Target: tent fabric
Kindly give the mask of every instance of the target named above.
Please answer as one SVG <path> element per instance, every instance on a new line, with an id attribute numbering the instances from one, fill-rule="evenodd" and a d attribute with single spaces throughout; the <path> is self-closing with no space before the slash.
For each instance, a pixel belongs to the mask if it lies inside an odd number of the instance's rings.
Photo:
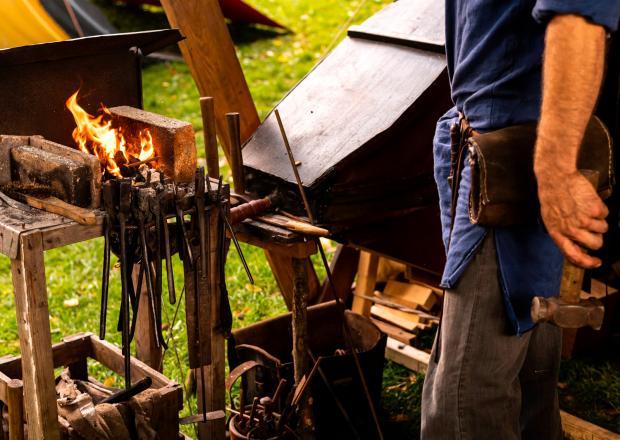
<path id="1" fill-rule="evenodd" d="M 235 23 L 242 23 L 257 24 L 284 29 L 286 29 L 286 27 L 276 22 L 246 3 L 242 0 L 219 0 L 224 16 Z M 157 6 L 161 4 L 159 0 L 121 0 L 124 2 L 130 4 L 144 4 Z"/>
<path id="2" fill-rule="evenodd" d="M 98 7 L 89 0 L 69 0 L 69 3 L 84 35 L 81 36 L 88 36 L 108 34 L 119 32 L 110 23 Z M 73 38 L 80 36 L 75 28 L 68 11 L 64 0 L 39 0 L 44 8 L 53 19 Z"/>
<path id="3" fill-rule="evenodd" d="M 2 11 L 2 25 L 0 29 L 0 48 L 6 48 L 39 43 L 64 40 L 70 37 L 54 20 L 44 9 L 39 0 L 0 0 L 0 11 Z"/>

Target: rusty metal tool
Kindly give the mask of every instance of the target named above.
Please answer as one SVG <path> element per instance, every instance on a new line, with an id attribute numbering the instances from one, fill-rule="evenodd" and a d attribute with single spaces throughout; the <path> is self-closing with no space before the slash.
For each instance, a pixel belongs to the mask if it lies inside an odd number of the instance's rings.
<path id="1" fill-rule="evenodd" d="M 121 390 L 109 396 L 102 400 L 99 404 L 106 403 L 112 404 L 117 403 L 124 402 L 130 399 L 140 393 L 151 387 L 152 383 L 152 377 L 146 376 L 133 384 L 129 389 Z"/>
<path id="2" fill-rule="evenodd" d="M 230 166 L 232 173 L 235 192 L 241 194 L 245 194 L 245 179 L 243 165 L 242 150 L 240 136 L 240 113 L 232 112 L 226 114 L 227 125 L 230 143 Z"/>
<path id="3" fill-rule="evenodd" d="M 187 258 L 191 267 L 194 267 L 194 259 L 185 225 L 185 217 L 181 203 L 181 196 L 175 183 L 173 181 L 173 186 L 177 227 L 179 242 L 179 250 L 183 249 L 180 253 L 183 259 Z"/>
<path id="4" fill-rule="evenodd" d="M 130 324 L 129 319 L 129 311 L 130 307 L 129 294 L 129 276 L 127 244 L 127 221 L 130 214 L 131 204 L 131 182 L 124 179 L 120 182 L 119 189 L 119 210 L 118 214 L 120 233 L 120 245 L 122 297 L 122 304 L 123 308 L 122 315 L 123 324 L 122 335 L 122 348 L 124 359 L 124 365 L 125 387 L 127 389 L 131 387 L 131 353 L 129 335 Z"/>
<path id="5" fill-rule="evenodd" d="M 214 98 L 210 97 L 200 97 L 200 104 L 203 126 L 205 149 L 205 156 L 207 165 L 208 176 L 219 176 L 219 166 L 218 149 L 216 133 L 216 126 L 214 102 Z"/>
<path id="6" fill-rule="evenodd" d="M 585 271 L 565 258 L 562 273 L 559 296 L 550 298 L 538 297 L 533 298 L 531 308 L 531 316 L 534 323 L 550 322 L 560 327 L 567 328 L 579 328 L 587 326 L 599 331 L 602 326 L 605 312 L 604 306 L 599 300 L 591 298 L 584 300 L 580 298 Z M 589 170 L 579 170 L 596 189 L 599 177 L 597 172 Z"/>
<path id="7" fill-rule="evenodd" d="M 109 283 L 110 262 L 111 254 L 111 242 L 112 216 L 115 211 L 114 207 L 113 190 L 111 182 L 106 182 L 103 186 L 102 190 L 104 207 L 107 214 L 104 225 L 104 251 L 102 275 L 102 288 L 100 314 L 100 326 L 99 339 L 105 339 L 107 318 Z"/>
<path id="8" fill-rule="evenodd" d="M 250 284 L 254 284 L 254 280 L 244 255 L 237 238 L 234 230 L 228 218 L 221 208 L 221 192 L 223 184 L 223 180 L 222 176 L 219 177 L 217 193 L 214 202 L 218 204 L 218 211 L 230 235 L 232 241 L 239 256 L 247 276 Z"/>
<path id="9" fill-rule="evenodd" d="M 353 344 L 353 339 L 350 328 L 346 320 L 345 313 L 345 306 L 337 293 L 330 266 L 328 262 L 320 239 L 317 237 L 315 241 L 321 257 L 322 262 L 326 272 L 328 282 L 333 292 L 334 298 L 343 323 L 343 331 L 347 345 L 352 354 L 360 382 L 370 410 L 379 440 L 384 440 L 384 435 L 380 423 L 376 408 L 371 395 L 359 358 L 359 356 Z M 295 159 L 283 124 L 278 109 L 275 109 L 275 113 L 288 157 L 295 176 L 297 185 L 308 217 L 311 223 L 315 223 L 314 217 L 306 195 L 302 180 L 297 169 L 297 162 Z M 321 358 L 317 359 L 317 365 Z"/>
<path id="10" fill-rule="evenodd" d="M 167 218 L 163 210 L 160 215 L 161 221 L 161 229 L 163 233 L 164 248 L 166 265 L 167 284 L 168 290 L 169 304 L 176 304 L 176 294 L 174 280 L 173 270 L 171 249 L 170 240 L 170 233 Z M 160 206 L 161 209 L 161 203 Z"/>
<path id="11" fill-rule="evenodd" d="M 156 315 L 155 328 L 162 347 L 167 348 L 162 328 L 162 286 L 163 280 L 162 259 L 161 250 L 163 238 L 163 234 L 161 220 L 161 208 L 159 202 L 159 198 L 157 194 L 157 188 L 155 191 L 150 193 L 148 199 L 150 212 L 154 220 L 155 232 L 154 254 L 155 278 L 155 285 L 153 302 L 155 303 Z"/>
<path id="12" fill-rule="evenodd" d="M 146 229 L 146 216 L 149 210 L 148 193 L 155 191 L 152 189 L 147 189 L 140 192 L 138 207 L 138 226 L 140 238 L 140 243 L 142 256 L 142 260 L 145 270 L 145 276 L 147 289 L 147 293 L 149 301 L 149 309 L 155 328 L 156 326 L 155 337 L 155 343 L 157 348 L 162 347 L 166 348 L 159 324 L 161 318 L 158 318 L 158 311 L 155 286 L 153 279 L 153 270 L 150 259 Z"/>

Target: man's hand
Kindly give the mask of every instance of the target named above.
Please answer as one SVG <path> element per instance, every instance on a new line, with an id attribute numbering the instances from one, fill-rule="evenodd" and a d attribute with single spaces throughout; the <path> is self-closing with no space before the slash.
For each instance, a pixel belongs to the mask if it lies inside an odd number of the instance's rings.
<path id="1" fill-rule="evenodd" d="M 595 268 L 601 265 L 600 259 L 587 255 L 581 246 L 594 250 L 601 248 L 603 241 L 603 233 L 607 232 L 608 226 L 605 220 L 608 214 L 608 209 L 598 195 L 590 182 L 577 171 L 563 175 L 541 171 L 538 175 L 539 186 L 538 190 L 543 221 L 551 237 L 556 243 L 567 258 L 576 265 L 586 268 Z"/>
<path id="2" fill-rule="evenodd" d="M 587 125 L 592 114 L 601 86 L 604 67 L 606 33 L 604 28 L 575 15 L 558 15 L 552 19 L 547 28 L 543 72 L 543 96 L 535 156 L 535 166 L 542 217 L 551 237 L 570 261 L 585 268 L 599 267 L 601 263 L 599 259 L 589 256 L 580 247 L 598 250 L 602 245 L 602 235 L 607 229 L 607 209 L 590 183 L 577 170 L 577 157 Z"/>

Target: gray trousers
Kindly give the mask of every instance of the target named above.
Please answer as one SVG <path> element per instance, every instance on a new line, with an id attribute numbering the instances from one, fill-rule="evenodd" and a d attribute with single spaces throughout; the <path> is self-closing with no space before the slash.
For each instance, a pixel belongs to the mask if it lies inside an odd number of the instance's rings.
<path id="1" fill-rule="evenodd" d="M 515 439 L 534 440 L 554 440 L 562 438 L 557 391 L 557 380 L 561 349 L 561 330 L 549 324 L 540 325 L 521 337 L 508 334 L 506 317 L 498 274 L 497 259 L 493 234 L 489 233 L 455 289 L 446 291 L 441 329 L 435 342 L 423 389 L 421 439 L 426 440 L 476 439 L 511 440 Z"/>

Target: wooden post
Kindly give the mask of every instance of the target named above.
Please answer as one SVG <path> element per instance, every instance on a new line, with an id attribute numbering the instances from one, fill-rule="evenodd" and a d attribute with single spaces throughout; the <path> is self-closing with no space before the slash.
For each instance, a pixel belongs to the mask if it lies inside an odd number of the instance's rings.
<path id="1" fill-rule="evenodd" d="M 330 264 L 330 269 L 332 273 L 335 286 L 336 294 L 346 304 L 351 294 L 351 288 L 358 268 L 360 251 L 352 247 L 342 245 L 338 245 L 334 255 Z M 334 299 L 333 290 L 327 278 L 323 282 L 320 298 L 316 300 L 328 301 Z"/>
<path id="2" fill-rule="evenodd" d="M 373 296 L 376 282 L 379 258 L 377 255 L 364 251 L 362 251 L 360 255 L 356 285 L 354 294 L 368 296 Z M 352 311 L 367 317 L 370 316 L 370 310 L 373 302 L 360 297 L 356 296 L 353 298 Z"/>
<path id="3" fill-rule="evenodd" d="M 136 357 L 150 367 L 161 372 L 163 367 L 163 352 L 162 348 L 157 348 L 155 337 L 156 332 L 155 328 L 156 324 L 151 313 L 146 280 L 143 279 L 142 287 L 139 298 L 138 313 L 134 338 L 135 342 Z M 136 285 L 140 270 L 140 265 L 134 265 L 132 276 L 132 282 Z"/>
<path id="4" fill-rule="evenodd" d="M 204 367 L 204 375 L 206 383 L 206 411 L 225 410 L 225 352 L 224 348 L 225 336 L 219 326 L 221 298 L 220 293 L 220 264 L 225 262 L 220 260 L 219 255 L 220 248 L 226 244 L 222 242 L 221 229 L 223 225 L 216 207 L 213 208 L 208 230 L 210 249 L 210 262 L 209 273 L 210 291 L 212 296 L 211 307 L 211 364 Z M 211 422 L 198 424 L 200 439 L 219 440 L 225 440 L 226 423 L 224 419 L 220 419 Z M 198 410 L 202 412 L 202 391 L 200 370 L 194 370 L 197 384 L 197 394 Z"/>
<path id="5" fill-rule="evenodd" d="M 214 98 L 217 132 L 227 158 L 230 164 L 230 150 L 226 127 L 225 113 L 238 111 L 241 115 L 241 139 L 242 143 L 252 135 L 260 123 L 259 118 L 231 39 L 218 0 L 162 0 L 161 2 L 172 27 L 179 28 L 186 39 L 179 43 L 180 49 L 196 83 L 201 96 L 210 96 Z"/>
<path id="6" fill-rule="evenodd" d="M 44 262 L 42 233 L 37 230 L 23 233 L 20 237 L 19 256 L 11 262 L 15 298 L 16 312 L 21 348 L 24 392 L 28 434 L 29 438 L 44 439 L 59 439 L 60 435 L 58 426 L 51 338 Z"/>
<path id="7" fill-rule="evenodd" d="M 293 359 L 295 384 L 298 385 L 300 381 L 307 371 L 308 359 L 307 349 L 308 351 L 307 339 L 308 335 L 307 324 L 308 290 L 308 277 L 306 259 L 293 258 L 292 262 L 294 277 L 294 294 L 292 308 Z"/>

